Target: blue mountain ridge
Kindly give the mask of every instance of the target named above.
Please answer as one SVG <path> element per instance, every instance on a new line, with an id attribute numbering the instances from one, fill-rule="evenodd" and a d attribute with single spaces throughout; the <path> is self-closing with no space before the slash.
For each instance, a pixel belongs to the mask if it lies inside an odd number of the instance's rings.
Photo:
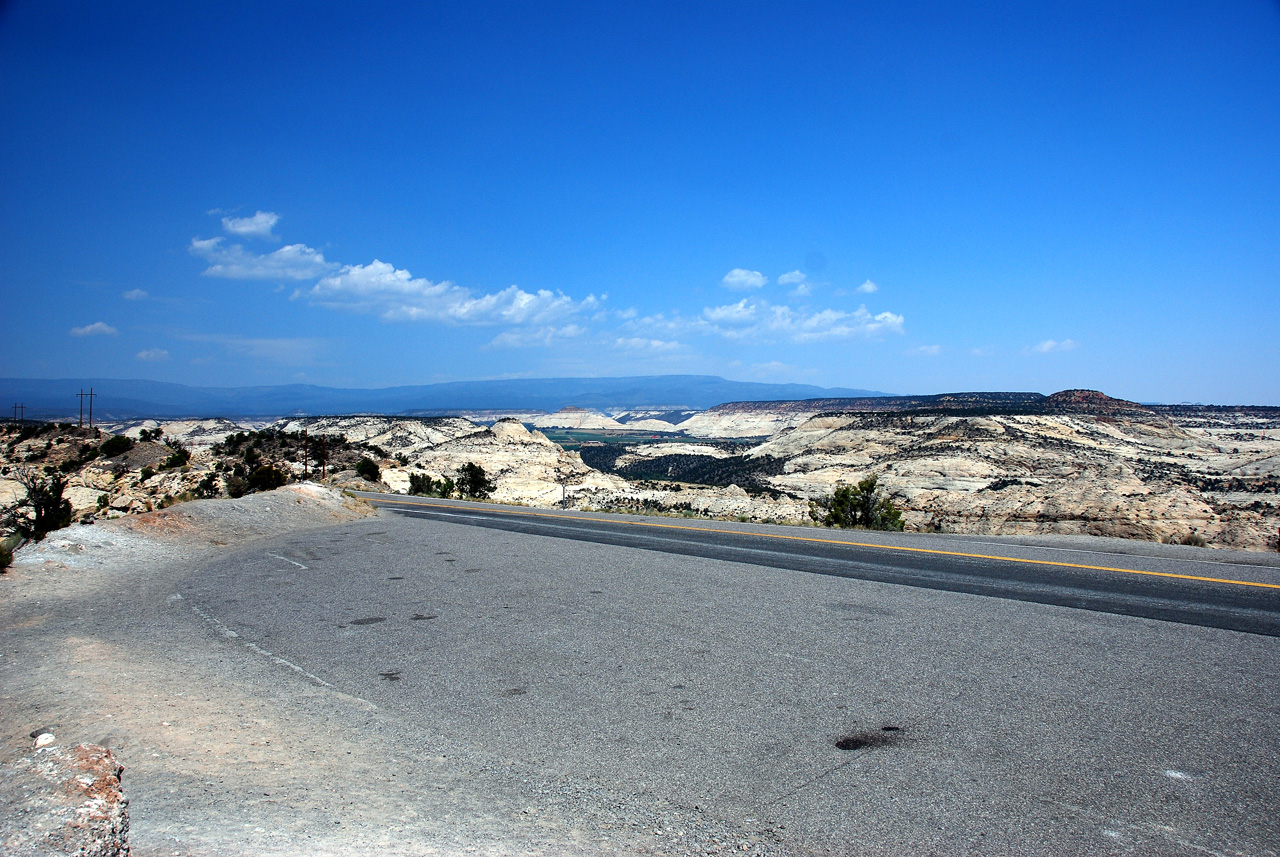
<path id="1" fill-rule="evenodd" d="M 57 419 L 80 413 L 77 392 L 94 390 L 94 420 L 197 417 L 262 417 L 300 414 L 319 415 L 362 413 L 425 415 L 477 410 L 531 410 L 554 411 L 567 406 L 601 409 L 706 409 L 725 402 L 793 400 L 815 398 L 854 398 L 890 395 L 879 391 L 806 385 L 732 381 L 717 376 L 695 375 L 645 376 L 588 378 L 550 378 L 466 381 L 372 389 L 340 388 L 301 384 L 239 387 L 203 387 L 138 379 L 78 378 L 50 379 L 0 378 L 0 416 L 9 417 L 13 404 L 24 404 L 27 418 Z"/>

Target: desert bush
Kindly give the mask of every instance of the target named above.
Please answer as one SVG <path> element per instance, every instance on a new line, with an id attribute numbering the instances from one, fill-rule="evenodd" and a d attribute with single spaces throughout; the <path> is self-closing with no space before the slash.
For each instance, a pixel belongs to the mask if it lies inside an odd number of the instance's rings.
<path id="1" fill-rule="evenodd" d="M 379 482 L 381 478 L 381 474 L 378 465 L 371 459 L 367 457 L 361 457 L 356 464 L 354 469 L 358 476 L 370 482 Z"/>
<path id="2" fill-rule="evenodd" d="M 881 495 L 877 477 L 873 475 L 862 480 L 855 486 L 838 486 L 832 495 L 810 503 L 810 517 L 826 526 L 902 531 L 904 525 L 901 519 L 901 513 L 888 498 Z"/>
<path id="3" fill-rule="evenodd" d="M 161 469 L 173 469 L 181 467 L 185 465 L 190 461 L 191 455 L 190 451 L 179 441 L 175 439 L 169 439 L 164 442 L 172 451 L 168 457 L 161 464 Z"/>
<path id="4" fill-rule="evenodd" d="M 216 473 L 210 472 L 205 475 L 196 486 L 195 491 L 195 496 L 199 498 L 212 498 L 218 496 L 219 492 Z"/>
<path id="5" fill-rule="evenodd" d="M 65 478 L 55 473 L 45 474 L 30 468 L 20 468 L 15 476 L 26 492 L 26 497 L 14 505 L 4 510 L 0 526 L 18 532 L 24 537 L 41 540 L 47 533 L 70 525 L 72 518 L 72 510 L 70 502 L 62 497 L 68 483 Z"/>
<path id="6" fill-rule="evenodd" d="M 433 496 L 445 498 L 452 497 L 456 490 L 456 486 L 453 480 L 447 476 L 438 481 L 433 480 L 430 476 L 423 474 L 410 474 L 410 482 L 409 493 L 418 496 Z"/>
<path id="7" fill-rule="evenodd" d="M 1201 547 L 1207 547 L 1207 542 L 1205 538 L 1199 534 L 1192 532 L 1194 533 L 1189 533 L 1182 538 L 1180 542 L 1183 545 Z"/>
<path id="8" fill-rule="evenodd" d="M 239 498 L 244 496 L 250 487 L 248 481 L 244 476 L 233 473 L 234 474 L 224 477 L 224 487 L 228 496 L 232 498 Z"/>
<path id="9" fill-rule="evenodd" d="M 482 466 L 473 462 L 468 462 L 458 469 L 457 489 L 465 497 L 480 499 L 487 498 L 496 487 L 495 483 L 488 478 Z"/>
<path id="10" fill-rule="evenodd" d="M 130 438 L 124 435 L 113 435 L 102 443 L 99 450 L 102 455 L 109 458 L 124 454 L 134 447 L 134 441 Z"/>
<path id="11" fill-rule="evenodd" d="M 149 466 L 145 466 L 141 469 L 139 477 L 141 482 L 145 482 L 155 475 L 155 469 Z"/>
<path id="12" fill-rule="evenodd" d="M 269 465 L 264 465 L 254 470 L 250 476 L 248 482 L 250 488 L 257 491 L 268 491 L 283 486 L 289 479 L 283 471 Z"/>

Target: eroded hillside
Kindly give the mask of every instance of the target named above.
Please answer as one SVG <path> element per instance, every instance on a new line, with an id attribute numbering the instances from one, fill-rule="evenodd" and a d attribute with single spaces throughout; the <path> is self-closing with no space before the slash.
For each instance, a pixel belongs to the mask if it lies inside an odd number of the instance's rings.
<path id="1" fill-rule="evenodd" d="M 1101 535 L 1274 550 L 1280 518 L 1280 409 L 1198 409 L 1169 414 L 1079 390 L 1046 397 L 1036 413 L 954 414 L 943 411 L 838 413 L 813 416 L 747 450 L 680 448 L 670 444 L 629 447 L 626 453 L 602 465 L 634 477 L 695 481 L 743 489 L 735 501 L 740 514 L 757 519 L 775 517 L 801 503 L 873 474 L 902 510 L 909 529 L 1013 535 L 1048 533 Z M 636 494 L 635 505 L 655 501 L 646 494 Z"/>

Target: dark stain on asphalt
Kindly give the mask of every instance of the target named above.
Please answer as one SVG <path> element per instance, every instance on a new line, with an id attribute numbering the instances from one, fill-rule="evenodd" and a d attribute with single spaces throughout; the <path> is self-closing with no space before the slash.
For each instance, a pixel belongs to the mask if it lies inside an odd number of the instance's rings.
<path id="1" fill-rule="evenodd" d="M 504 697 L 512 697 L 524 695 L 527 693 L 527 689 L 522 687 L 518 687 L 505 690 L 500 694 Z"/>
<path id="2" fill-rule="evenodd" d="M 483 570 L 479 568 L 469 568 L 464 570 L 464 573 L 477 573 Z"/>
<path id="3" fill-rule="evenodd" d="M 350 624 L 359 626 L 375 624 L 385 621 L 385 617 L 369 617 L 350 621 Z"/>
<path id="4" fill-rule="evenodd" d="M 398 681 L 401 679 L 400 670 L 389 670 L 391 671 L 380 672 L 379 676 L 388 681 Z"/>
<path id="5" fill-rule="evenodd" d="M 589 594 L 603 594 L 603 590 L 594 589 L 593 590 L 589 590 Z"/>
<path id="6" fill-rule="evenodd" d="M 411 620 L 417 621 L 420 620 L 427 620 L 437 618 L 436 614 L 427 615 L 416 613 L 411 616 Z"/>
<path id="7" fill-rule="evenodd" d="M 402 576 L 392 576 L 387 578 L 389 580 L 403 580 L 406 578 Z"/>
<path id="8" fill-rule="evenodd" d="M 835 746 L 839 749 L 845 751 L 855 751 L 863 749 L 871 749 L 896 745 L 901 741 L 901 728 L 894 726 L 885 726 L 878 730 L 868 730 L 843 736 L 835 741 Z"/>

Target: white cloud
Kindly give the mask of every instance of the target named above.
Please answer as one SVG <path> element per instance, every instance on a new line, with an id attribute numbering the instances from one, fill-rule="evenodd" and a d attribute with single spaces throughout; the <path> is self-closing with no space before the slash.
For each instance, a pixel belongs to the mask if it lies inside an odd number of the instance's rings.
<path id="1" fill-rule="evenodd" d="M 560 292 L 541 290 L 531 294 L 513 285 L 499 292 L 476 296 L 471 290 L 448 281 L 433 282 L 424 278 L 413 278 L 407 270 L 376 260 L 367 265 L 346 266 L 336 273 L 322 278 L 313 288 L 299 293 L 318 305 L 362 312 L 378 312 L 386 320 L 415 320 L 478 324 L 546 325 L 579 312 L 594 310 L 600 306 L 600 300 L 592 295 L 578 302 Z"/>
<path id="2" fill-rule="evenodd" d="M 304 280 L 316 278 L 331 272 L 338 266 L 325 260 L 321 252 L 302 244 L 287 245 L 267 254 L 252 253 L 239 244 L 224 245 L 222 236 L 210 239 L 192 239 L 188 251 L 211 264 L 202 274 L 205 276 L 235 279 L 264 280 Z"/>
<path id="3" fill-rule="evenodd" d="M 797 270 L 786 273 L 779 277 L 777 282 L 781 285 L 794 285 L 795 287 L 789 294 L 793 296 L 802 297 L 810 295 L 814 284 L 808 281 L 806 274 L 801 271 Z"/>
<path id="4" fill-rule="evenodd" d="M 164 349 L 154 348 L 156 349 L 148 349 L 141 351 L 136 355 L 139 360 L 154 362 L 165 361 L 169 359 L 169 352 Z"/>
<path id="5" fill-rule="evenodd" d="M 726 339 L 757 342 L 785 340 L 800 343 L 874 335 L 886 332 L 903 333 L 904 317 L 888 311 L 873 315 L 863 306 L 852 312 L 830 309 L 815 312 L 799 311 L 784 305 L 774 305 L 762 300 L 745 299 L 735 304 L 705 309 L 701 316 L 692 318 L 676 315 L 655 314 L 629 323 L 630 327 L 639 331 L 712 335 L 717 335 Z"/>
<path id="6" fill-rule="evenodd" d="M 912 350 L 913 353 L 925 356 L 936 356 L 940 354 L 942 348 L 938 345 L 921 345 Z"/>
<path id="7" fill-rule="evenodd" d="M 620 348 L 631 351 L 669 352 L 680 348 L 681 344 L 676 341 L 667 341 L 640 337 L 616 338 L 615 345 Z"/>
<path id="8" fill-rule="evenodd" d="M 103 322 L 99 321 L 91 324 L 79 327 L 75 327 L 70 330 L 70 335 L 79 337 L 95 335 L 114 335 L 118 333 L 117 329 Z"/>
<path id="9" fill-rule="evenodd" d="M 857 287 L 857 291 L 861 293 L 866 293 L 868 294 L 878 292 L 879 286 L 868 278 L 864 283 Z"/>
<path id="10" fill-rule="evenodd" d="M 739 268 L 735 268 L 727 273 L 722 279 L 722 285 L 729 289 L 740 290 L 758 289 L 763 287 L 769 280 L 761 272 Z"/>
<path id="11" fill-rule="evenodd" d="M 710 321 L 743 322 L 749 321 L 755 317 L 757 309 L 755 304 L 748 304 L 748 299 L 745 298 L 734 304 L 716 307 L 703 308 L 703 316 Z"/>
<path id="12" fill-rule="evenodd" d="M 132 301 L 142 300 L 148 297 L 148 293 L 140 288 L 136 288 L 131 290 L 124 292 L 122 296 L 124 299 Z"/>
<path id="13" fill-rule="evenodd" d="M 569 324 L 560 327 L 550 326 L 534 329 L 517 328 L 500 333 L 489 344 L 499 347 L 518 347 L 549 346 L 556 342 L 579 337 L 587 332 L 586 328 L 576 324 Z"/>
<path id="14" fill-rule="evenodd" d="M 281 240 L 271 231 L 281 217 L 273 212 L 257 211 L 253 216 L 237 218 L 227 216 L 221 219 L 224 230 L 229 234 L 240 237 L 257 238 L 275 241 Z"/>
<path id="15" fill-rule="evenodd" d="M 1033 347 L 1031 350 L 1037 353 L 1041 353 L 1062 352 L 1069 351 L 1077 347 L 1078 343 L 1070 339 L 1066 339 L 1061 341 L 1057 341 L 1050 339 L 1041 342 Z"/>

